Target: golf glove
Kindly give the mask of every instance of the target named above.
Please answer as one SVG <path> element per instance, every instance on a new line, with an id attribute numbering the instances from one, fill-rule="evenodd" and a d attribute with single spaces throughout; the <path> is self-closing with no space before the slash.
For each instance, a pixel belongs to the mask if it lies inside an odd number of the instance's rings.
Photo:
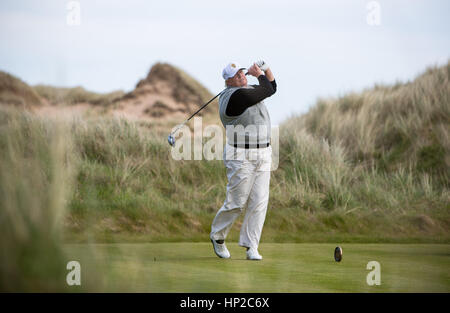
<path id="1" fill-rule="evenodd" d="M 258 67 L 263 71 L 266 71 L 269 67 L 267 63 L 263 60 L 259 60 L 255 62 Z"/>

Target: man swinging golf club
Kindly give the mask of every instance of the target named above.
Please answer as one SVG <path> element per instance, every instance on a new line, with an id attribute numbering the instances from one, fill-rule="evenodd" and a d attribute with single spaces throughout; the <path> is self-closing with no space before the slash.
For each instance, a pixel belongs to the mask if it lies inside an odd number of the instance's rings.
<path id="1" fill-rule="evenodd" d="M 248 70 L 248 74 L 258 78 L 259 85 L 247 85 L 247 79 L 242 67 L 235 63 L 228 64 L 223 70 L 222 75 L 225 80 L 226 88 L 220 95 L 219 102 L 219 112 L 221 121 L 226 129 L 227 141 L 224 151 L 224 162 L 227 172 L 228 181 L 225 201 L 212 222 L 210 237 L 215 253 L 221 258 L 229 258 L 230 254 L 225 244 L 225 240 L 235 220 L 246 206 L 246 211 L 240 232 L 239 245 L 247 248 L 247 260 L 261 260 L 262 256 L 258 253 L 258 247 L 266 214 L 269 197 L 269 191 L 271 160 L 272 149 L 270 145 L 271 124 L 269 115 L 263 100 L 276 92 L 276 83 L 272 72 L 264 61 L 257 61 Z"/>

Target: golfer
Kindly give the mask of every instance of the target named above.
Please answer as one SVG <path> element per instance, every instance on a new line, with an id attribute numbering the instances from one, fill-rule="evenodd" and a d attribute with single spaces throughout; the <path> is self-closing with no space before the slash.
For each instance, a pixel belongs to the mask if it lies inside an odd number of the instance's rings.
<path id="1" fill-rule="evenodd" d="M 227 141 L 224 150 L 224 163 L 226 168 L 228 181 L 225 201 L 212 222 L 210 237 L 216 255 L 222 258 L 230 258 L 230 254 L 225 244 L 225 240 L 234 222 L 244 208 L 247 208 L 240 232 L 239 245 L 247 248 L 247 260 L 261 260 L 262 256 L 258 253 L 258 247 L 266 214 L 269 197 L 269 193 L 271 158 L 272 149 L 270 145 L 271 124 L 269 115 L 263 100 L 275 93 L 277 86 L 273 75 L 267 64 L 263 61 L 258 61 L 248 69 L 248 73 L 258 79 L 260 85 L 248 85 L 245 70 L 236 63 L 230 63 L 223 70 L 222 75 L 225 80 L 226 88 L 219 98 L 219 112 L 221 121 L 226 129 Z"/>

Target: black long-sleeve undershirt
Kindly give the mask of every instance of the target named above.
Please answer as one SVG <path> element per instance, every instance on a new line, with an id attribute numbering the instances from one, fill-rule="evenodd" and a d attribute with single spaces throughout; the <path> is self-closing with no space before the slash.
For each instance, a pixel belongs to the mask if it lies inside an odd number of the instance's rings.
<path id="1" fill-rule="evenodd" d="M 226 111 L 226 115 L 231 116 L 237 116 L 241 114 L 249 107 L 256 104 L 266 98 L 271 96 L 276 92 L 277 86 L 275 80 L 270 82 L 265 75 L 261 75 L 258 77 L 259 85 L 251 85 L 255 88 L 241 88 L 235 91 L 231 96 L 228 102 Z"/>

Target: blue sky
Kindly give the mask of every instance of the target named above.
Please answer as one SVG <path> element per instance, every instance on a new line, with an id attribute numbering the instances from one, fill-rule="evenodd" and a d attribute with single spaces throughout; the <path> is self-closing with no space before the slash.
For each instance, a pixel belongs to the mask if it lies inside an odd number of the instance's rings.
<path id="1" fill-rule="evenodd" d="M 266 101 L 274 125 L 293 114 L 306 112 L 315 102 L 318 97 L 339 96 L 352 91 L 360 91 L 377 83 L 391 83 L 411 80 L 428 66 L 445 64 L 450 58 L 450 1 L 389 0 L 307 1 L 213 1 L 209 0 L 177 1 L 116 1 L 77 1 L 80 5 L 80 26 L 69 26 L 66 17 L 74 11 L 66 9 L 69 1 L 0 1 L 0 70 L 9 72 L 32 85 L 41 83 L 59 86 L 82 86 L 91 91 L 107 92 L 119 89 L 130 91 L 140 79 L 146 76 L 152 64 L 156 62 L 168 62 L 181 68 L 196 78 L 215 95 L 223 89 L 222 68 L 231 60 L 248 67 L 256 59 L 263 58 L 270 64 L 278 83 L 278 93 Z M 370 19 L 379 12 L 379 25 L 370 25 Z M 378 11 L 367 5 L 371 2 L 378 4 Z"/>

